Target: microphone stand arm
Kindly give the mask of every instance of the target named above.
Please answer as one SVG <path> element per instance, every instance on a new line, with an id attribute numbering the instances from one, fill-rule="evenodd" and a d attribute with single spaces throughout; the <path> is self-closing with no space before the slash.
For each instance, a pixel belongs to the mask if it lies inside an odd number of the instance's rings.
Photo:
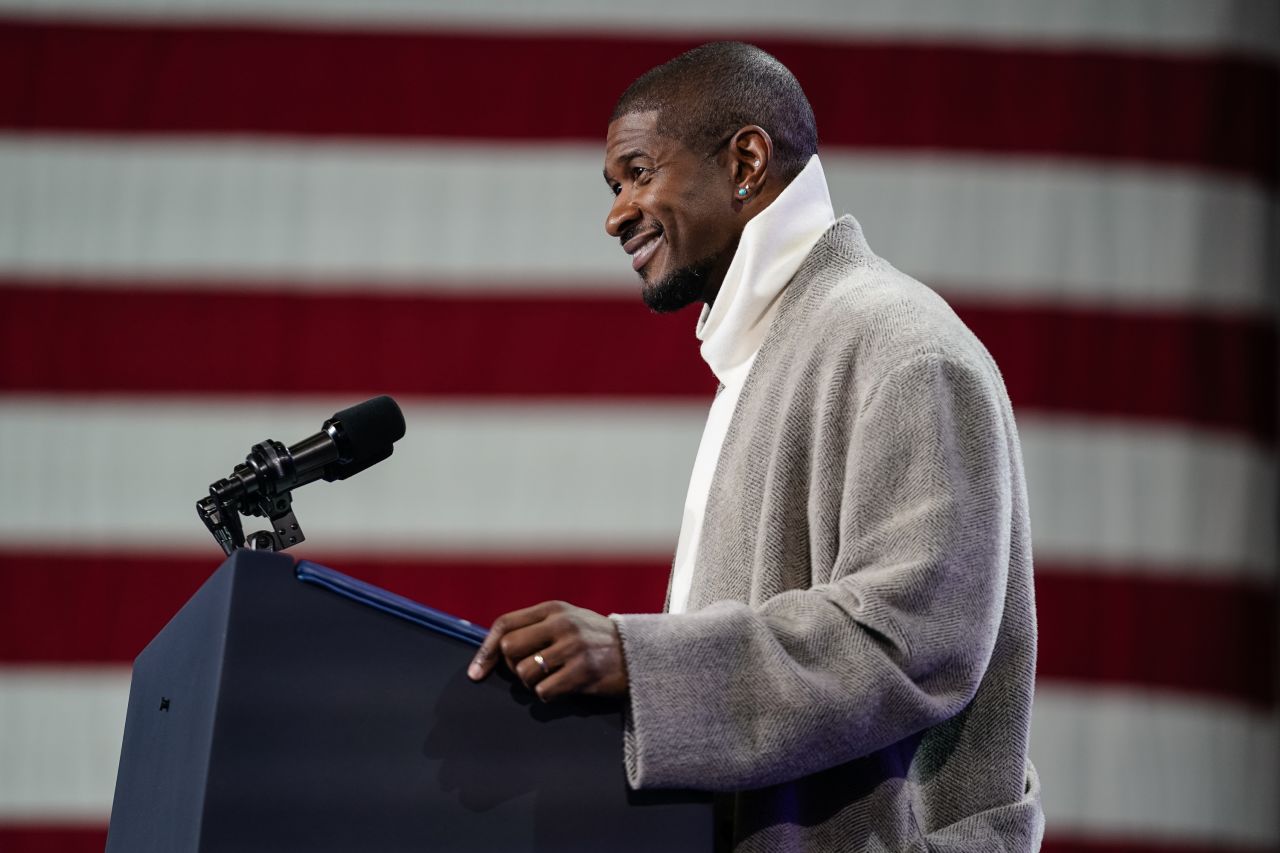
<path id="1" fill-rule="evenodd" d="M 197 502 L 197 515 L 209 530 L 226 555 L 230 556 L 234 551 L 245 546 L 245 540 L 242 524 L 238 513 L 234 507 L 222 504 L 212 495 Z"/>

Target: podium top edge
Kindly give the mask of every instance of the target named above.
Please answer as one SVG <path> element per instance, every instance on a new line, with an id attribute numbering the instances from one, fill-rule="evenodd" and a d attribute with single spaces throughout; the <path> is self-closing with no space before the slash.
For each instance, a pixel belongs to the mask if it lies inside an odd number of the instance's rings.
<path id="1" fill-rule="evenodd" d="M 295 565 L 295 574 L 298 580 L 325 588 L 339 595 L 413 623 L 478 647 L 488 633 L 485 628 L 417 602 L 311 561 L 302 560 Z"/>

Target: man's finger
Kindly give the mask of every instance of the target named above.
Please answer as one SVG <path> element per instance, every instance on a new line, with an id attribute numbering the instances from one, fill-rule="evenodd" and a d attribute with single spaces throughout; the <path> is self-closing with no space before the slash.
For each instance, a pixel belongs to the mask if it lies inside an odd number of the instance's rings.
<path id="1" fill-rule="evenodd" d="M 520 629 L 507 632 L 499 642 L 500 655 L 506 660 L 509 668 L 518 675 L 517 666 L 521 661 L 528 659 L 536 653 L 543 652 L 558 639 L 552 623 L 544 619 Z"/>
<path id="2" fill-rule="evenodd" d="M 506 634 L 539 621 L 543 618 L 552 602 L 543 603 L 501 615 L 494 623 L 468 668 L 467 675 L 474 681 L 480 681 L 490 673 L 501 657 L 501 641 Z"/>
<path id="3" fill-rule="evenodd" d="M 552 664 L 546 650 L 542 650 L 517 660 L 512 669 L 515 674 L 526 687 L 533 689 L 539 681 L 543 680 L 556 669 L 556 665 Z"/>
<path id="4" fill-rule="evenodd" d="M 533 690 L 541 701 L 549 702 L 578 691 L 582 688 L 584 681 L 580 659 L 574 658 L 535 684 Z"/>
<path id="5" fill-rule="evenodd" d="M 501 635 L 492 628 L 490 633 L 485 639 L 469 666 L 467 672 L 468 677 L 474 681 L 479 681 L 488 675 L 496 662 L 497 657 L 494 652 L 497 648 L 497 641 Z"/>
<path id="6" fill-rule="evenodd" d="M 536 645 L 522 647 L 521 653 L 514 655 L 508 654 L 508 661 L 514 659 L 515 663 L 511 668 L 526 687 L 532 689 L 540 682 L 565 666 L 574 657 L 571 645 L 557 639 L 550 628 L 540 634 L 545 639 Z M 522 639 L 527 634 L 531 635 L 538 630 L 540 626 L 534 626 L 519 633 Z"/>

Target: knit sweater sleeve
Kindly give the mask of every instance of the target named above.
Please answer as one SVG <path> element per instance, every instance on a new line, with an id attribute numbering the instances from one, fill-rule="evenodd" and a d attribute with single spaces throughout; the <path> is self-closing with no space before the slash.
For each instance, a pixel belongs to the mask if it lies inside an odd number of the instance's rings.
<path id="1" fill-rule="evenodd" d="M 784 782 L 864 756 L 956 715 L 973 697 L 983 677 L 1001 622 L 1009 556 L 1012 487 L 1003 389 L 991 368 L 933 354 L 917 356 L 894 369 L 861 401 L 849 401 L 851 419 L 843 479 L 815 477 L 812 512 L 838 512 L 840 543 L 830 582 L 778 595 L 757 607 L 726 600 L 687 614 L 616 616 L 632 687 L 624 740 L 628 781 L 636 788 L 686 787 L 710 790 L 739 790 Z"/>

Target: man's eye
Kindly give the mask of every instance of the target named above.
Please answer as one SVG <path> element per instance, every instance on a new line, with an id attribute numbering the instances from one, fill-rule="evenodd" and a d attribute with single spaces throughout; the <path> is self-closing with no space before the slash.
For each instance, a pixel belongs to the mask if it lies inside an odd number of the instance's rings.
<path id="1" fill-rule="evenodd" d="M 634 180 L 639 180 L 651 172 L 652 170 L 646 167 L 634 166 L 631 171 L 633 181 Z"/>
<path id="2" fill-rule="evenodd" d="M 616 197 L 620 194 L 621 190 L 621 184 L 610 184 L 609 187 L 612 195 Z"/>

